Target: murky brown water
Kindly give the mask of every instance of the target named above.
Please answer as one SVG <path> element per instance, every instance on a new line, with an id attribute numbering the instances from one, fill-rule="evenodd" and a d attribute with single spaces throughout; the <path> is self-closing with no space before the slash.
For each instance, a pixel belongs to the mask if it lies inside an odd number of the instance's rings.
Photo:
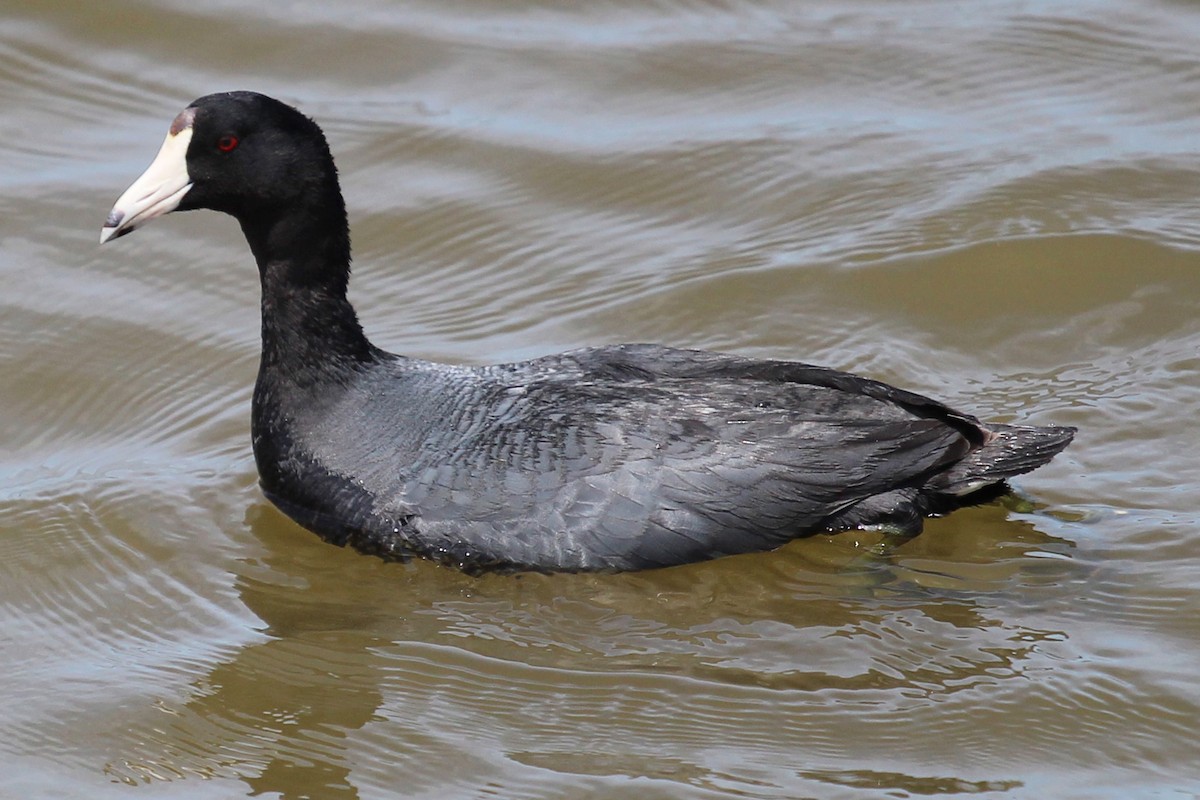
<path id="1" fill-rule="evenodd" d="M 4 4 L 0 59 L 0 797 L 628 798 L 1187 797 L 1200 795 L 1200 546 L 1197 542 L 1200 389 L 1200 6 L 1181 2 L 945 3 L 476 2 L 276 4 L 66 1 Z M 338 156 L 356 235 L 354 298 L 379 345 L 418 356 L 485 363 L 608 341 L 652 341 L 827 363 L 935 394 L 993 419 L 1080 425 L 1077 443 L 1050 466 L 1019 481 L 1020 498 L 935 520 L 918 540 L 890 548 L 861 533 L 800 541 L 777 552 L 636 575 L 469 577 L 427 564 L 391 565 L 328 546 L 283 519 L 259 494 L 248 439 L 249 396 L 258 357 L 258 280 L 235 223 L 213 214 L 175 215 L 102 250 L 94 242 L 110 204 L 151 159 L 172 116 L 198 94 L 252 87 L 299 104 L 325 126 Z"/>

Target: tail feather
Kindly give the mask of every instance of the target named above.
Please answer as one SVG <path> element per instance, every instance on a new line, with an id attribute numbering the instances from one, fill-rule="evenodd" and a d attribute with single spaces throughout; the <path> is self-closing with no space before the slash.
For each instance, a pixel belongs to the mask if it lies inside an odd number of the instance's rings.
<path id="1" fill-rule="evenodd" d="M 937 475 L 926 485 L 927 489 L 938 493 L 961 496 L 1037 468 L 1048 462 L 1071 442 L 1076 432 L 1075 427 L 1036 427 L 992 424 L 987 426 L 991 436 L 985 445 L 973 451 L 946 471 Z"/>
<path id="2" fill-rule="evenodd" d="M 879 527 L 907 537 L 921 532 L 925 516 L 944 514 L 961 507 L 989 501 L 1010 491 L 1006 479 L 1038 468 L 1048 462 L 1071 442 L 1077 429 L 1071 427 L 1034 427 L 991 424 L 984 428 L 988 437 L 982 446 L 970 452 L 944 472 L 937 473 L 922 485 L 903 487 L 866 498 L 837 512 L 825 521 L 825 528 L 830 532 L 852 528 Z"/>

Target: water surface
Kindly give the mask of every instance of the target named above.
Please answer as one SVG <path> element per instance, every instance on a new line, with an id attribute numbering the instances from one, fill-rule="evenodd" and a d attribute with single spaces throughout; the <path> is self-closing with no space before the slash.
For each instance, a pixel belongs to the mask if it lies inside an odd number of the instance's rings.
<path id="1" fill-rule="evenodd" d="M 1200 349 L 1199 7 L 1182 2 L 719 2 L 258 4 L 64 0 L 6 6 L 0 47 L 0 663 L 0 795 L 16 797 L 616 798 L 1187 797 L 1199 794 L 1200 552 L 1195 545 Z M 862 532 L 797 541 L 779 551 L 648 573 L 610 576 L 466 576 L 425 563 L 388 564 L 329 546 L 287 521 L 261 497 L 250 452 L 248 404 L 258 356 L 258 280 L 235 222 L 212 214 L 175 214 L 100 250 L 95 239 L 111 203 L 151 160 L 172 117 L 196 95 L 251 88 L 297 103 L 324 126 L 338 159 L 356 238 L 352 297 L 378 345 L 416 356 L 482 364 L 604 342 L 649 341 L 828 364 L 924 391 L 997 421 L 1080 426 L 1078 441 L 1049 466 L 1017 481 L 1017 496 L 930 522 L 924 535 L 899 545 Z"/>

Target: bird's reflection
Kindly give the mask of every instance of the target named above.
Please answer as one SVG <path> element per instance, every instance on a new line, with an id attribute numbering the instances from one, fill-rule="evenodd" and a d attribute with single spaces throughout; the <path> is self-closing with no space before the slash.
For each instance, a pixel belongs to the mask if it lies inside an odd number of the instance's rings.
<path id="1" fill-rule="evenodd" d="M 353 800 L 361 795 L 355 777 L 356 757 L 391 747 L 399 762 L 419 757 L 421 730 L 383 710 L 388 696 L 426 697 L 459 690 L 464 697 L 443 698 L 455 708 L 473 703 L 469 680 L 446 685 L 401 668 L 409 648 L 432 644 L 496 658 L 497 662 L 553 668 L 545 692 L 562 693 L 573 675 L 608 671 L 671 672 L 726 686 L 752 686 L 791 691 L 849 690 L 970 685 L 980 673 L 992 680 L 1020 674 L 1031 647 L 1029 636 L 1017 641 L 1000 617 L 977 599 L 1001 596 L 1030 567 L 1025 550 L 1063 544 L 998 507 L 981 515 L 974 543 L 954 541 L 955 555 L 936 552 L 947 543 L 935 535 L 922 544 L 817 539 L 779 551 L 660 571 L 614 575 L 518 575 L 473 577 L 425 563 L 390 564 L 325 545 L 263 503 L 250 508 L 246 522 L 262 548 L 255 558 L 242 561 L 235 581 L 243 603 L 261 622 L 261 639 L 242 646 L 194 683 L 173 735 L 177 747 L 214 766 L 212 774 L 237 775 L 254 795 Z M 796 641 L 797 656 L 786 664 L 765 666 L 754 660 L 766 634 Z M 555 760 L 555 747 L 538 756 L 531 744 L 526 761 Z M 911 637 L 900 659 L 889 643 Z M 538 686 L 520 687 L 537 703 Z"/>
<path id="2" fill-rule="evenodd" d="M 256 537 L 267 547 L 264 556 L 238 577 L 238 588 L 245 606 L 263 622 L 264 641 L 244 646 L 230 659 L 215 666 L 187 707 L 188 714 L 211 723 L 209 740 L 201 745 L 215 754 L 226 754 L 252 795 L 269 795 L 294 800 L 305 798 L 358 799 L 359 791 L 351 780 L 350 735 L 373 720 L 382 702 L 380 648 L 390 643 L 379 635 L 373 622 L 381 612 L 353 598 L 327 570 L 313 569 L 309 558 L 319 555 L 307 540 L 297 543 L 301 558 L 281 540 L 297 536 L 291 524 L 267 507 L 254 507 L 247 519 Z M 324 555 L 341 556 L 340 551 L 330 550 Z M 403 592 L 402 581 L 398 581 L 397 596 Z"/>

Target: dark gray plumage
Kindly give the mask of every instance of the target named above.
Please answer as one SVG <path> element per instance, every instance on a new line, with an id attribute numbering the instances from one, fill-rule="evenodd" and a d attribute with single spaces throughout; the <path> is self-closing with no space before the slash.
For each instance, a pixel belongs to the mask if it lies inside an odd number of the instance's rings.
<path id="1" fill-rule="evenodd" d="M 263 355 L 252 407 L 254 450 L 265 492 L 284 512 L 331 541 L 395 559 L 417 554 L 472 570 L 495 567 L 553 570 L 641 569 L 773 548 L 799 535 L 881 524 L 915 534 L 924 517 L 985 497 L 1010 477 L 1043 465 L 1070 442 L 1075 429 L 988 425 L 931 399 L 846 373 L 800 364 L 646 345 L 589 348 L 515 364 L 473 368 L 432 363 L 386 353 L 368 343 L 345 296 L 350 264 L 348 227 L 333 162 L 320 129 L 298 111 L 262 95 L 239 92 L 201 97 L 177 119 L 159 158 L 114 207 L 101 239 L 113 238 L 173 209 L 214 208 L 237 216 L 259 265 L 263 292 Z"/>

